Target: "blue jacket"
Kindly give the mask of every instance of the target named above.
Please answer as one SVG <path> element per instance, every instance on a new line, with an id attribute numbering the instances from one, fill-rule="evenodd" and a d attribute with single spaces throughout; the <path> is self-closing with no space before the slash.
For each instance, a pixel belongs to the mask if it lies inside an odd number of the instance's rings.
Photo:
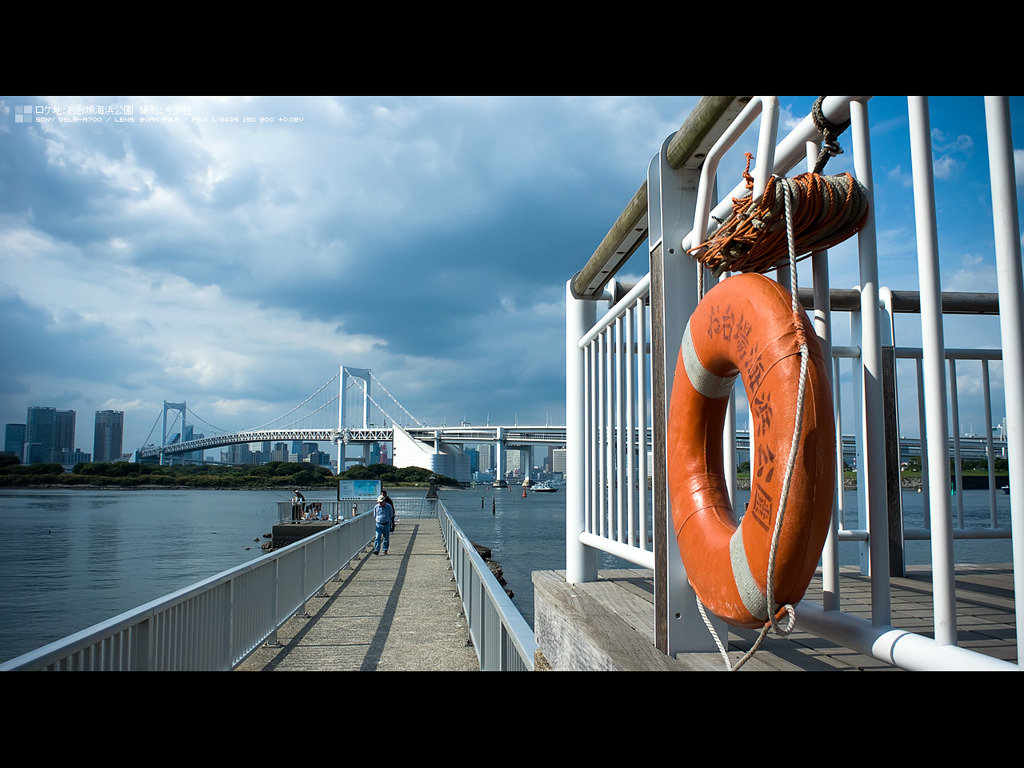
<path id="1" fill-rule="evenodd" d="M 392 507 L 385 502 L 376 504 L 374 508 L 375 522 L 378 523 L 388 523 L 392 521 L 394 516 L 394 511 Z"/>

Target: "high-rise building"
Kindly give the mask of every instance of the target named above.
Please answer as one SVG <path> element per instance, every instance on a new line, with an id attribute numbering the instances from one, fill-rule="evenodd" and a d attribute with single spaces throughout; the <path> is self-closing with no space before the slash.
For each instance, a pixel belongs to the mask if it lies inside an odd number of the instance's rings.
<path id="1" fill-rule="evenodd" d="M 505 455 L 505 470 L 520 476 L 526 476 L 530 468 L 530 448 L 506 448 Z"/>
<path id="2" fill-rule="evenodd" d="M 95 419 L 93 461 L 98 462 L 108 462 L 120 460 L 122 455 L 123 441 L 124 412 L 120 411 L 107 410 L 95 412 Z"/>
<path id="3" fill-rule="evenodd" d="M 25 447 L 25 454 L 22 459 L 23 463 L 28 464 L 49 462 L 56 448 L 57 412 L 56 408 L 50 407 L 38 407 L 34 406 L 28 408 L 27 413 Z"/>
<path id="4" fill-rule="evenodd" d="M 23 448 L 26 437 L 26 424 L 19 424 L 10 423 L 6 425 L 5 434 L 4 452 L 16 455 L 21 460 L 23 456 Z"/>
<path id="5" fill-rule="evenodd" d="M 74 410 L 56 411 L 55 436 L 55 453 L 73 453 L 75 450 L 76 412 Z"/>
<path id="6" fill-rule="evenodd" d="M 495 460 L 495 446 L 489 443 L 478 445 L 479 453 L 479 463 L 478 465 L 479 471 L 486 472 L 494 468 Z"/>
<path id="7" fill-rule="evenodd" d="M 562 448 L 556 448 L 552 450 L 552 472 L 564 475 L 566 468 L 566 449 Z"/>
<path id="8" fill-rule="evenodd" d="M 470 469 L 471 473 L 479 472 L 479 450 L 474 448 L 465 448 L 463 452 L 469 457 L 470 463 Z"/>
<path id="9" fill-rule="evenodd" d="M 258 454 L 254 454 L 251 450 L 248 444 L 231 444 L 226 447 L 226 451 L 224 451 L 222 460 L 230 464 L 234 465 L 255 464 Z"/>

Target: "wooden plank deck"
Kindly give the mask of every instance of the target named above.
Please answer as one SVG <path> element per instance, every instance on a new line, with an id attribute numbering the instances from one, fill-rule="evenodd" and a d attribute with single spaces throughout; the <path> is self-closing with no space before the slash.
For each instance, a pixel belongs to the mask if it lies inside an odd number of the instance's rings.
<path id="1" fill-rule="evenodd" d="M 573 652 L 558 647 L 560 634 L 576 628 L 556 627 L 558 613 L 573 610 L 572 606 L 586 605 L 590 626 L 602 625 L 598 632 L 621 633 L 622 627 L 631 627 L 639 643 L 653 647 L 653 577 L 649 570 L 601 571 L 599 581 L 591 584 L 564 585 L 564 571 L 533 574 L 537 595 L 537 642 L 555 670 L 590 663 L 596 653 L 591 647 L 584 651 L 585 661 L 576 656 L 577 649 L 586 645 L 576 638 Z M 1017 663 L 1016 628 L 1012 574 L 1010 565 L 958 566 L 956 581 L 958 646 Z M 840 646 L 800 630 L 798 606 L 796 630 L 786 638 L 769 633 L 756 654 L 742 667 L 750 671 L 901 671 L 890 664 Z M 929 567 L 912 566 L 905 577 L 891 579 L 891 623 L 896 627 L 932 638 L 932 576 Z M 725 662 L 719 653 L 692 654 L 668 664 L 625 644 L 625 652 L 601 655 L 603 669 L 634 669 L 725 670 Z M 870 582 L 854 568 L 843 568 L 839 579 L 842 611 L 866 618 L 870 616 Z M 748 651 L 757 638 L 757 631 L 729 629 L 728 650 L 733 665 Z M 821 590 L 820 576 L 815 577 L 804 600 L 813 601 Z M 624 646 L 621 637 L 614 637 L 611 645 Z M 603 623 L 597 618 L 603 611 L 609 618 Z"/>

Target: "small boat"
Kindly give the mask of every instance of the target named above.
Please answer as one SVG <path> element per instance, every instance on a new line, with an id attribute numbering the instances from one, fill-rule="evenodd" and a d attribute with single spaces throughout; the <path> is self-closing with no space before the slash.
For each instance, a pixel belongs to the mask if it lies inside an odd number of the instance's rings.
<path id="1" fill-rule="evenodd" d="M 531 492 L 557 492 L 557 488 L 552 486 L 546 482 L 539 482 L 531 487 Z"/>
<path id="2" fill-rule="evenodd" d="M 1008 485 L 1002 487 L 1002 490 L 1004 494 L 1009 495 L 1010 491 L 1010 489 Z"/>

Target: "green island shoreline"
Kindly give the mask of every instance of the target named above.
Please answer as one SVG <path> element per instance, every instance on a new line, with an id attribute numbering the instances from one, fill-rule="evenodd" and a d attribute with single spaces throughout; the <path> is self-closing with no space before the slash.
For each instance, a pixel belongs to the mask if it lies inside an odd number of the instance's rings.
<path id="1" fill-rule="evenodd" d="M 4 455 L 0 457 L 0 487 L 36 489 L 40 488 L 133 489 L 142 490 L 165 489 L 206 489 L 257 490 L 287 488 L 307 490 L 335 490 L 339 480 L 371 479 L 380 481 L 385 488 L 428 487 L 461 487 L 457 481 L 421 468 L 399 468 L 381 464 L 354 467 L 336 476 L 327 467 L 289 462 L 272 462 L 261 465 L 209 465 L 165 466 L 124 462 L 98 463 L 80 463 L 67 473 L 60 464 L 50 463 L 23 465 L 14 456 Z"/>
<path id="2" fill-rule="evenodd" d="M 327 467 L 293 462 L 271 462 L 260 465 L 231 465 L 207 464 L 166 466 L 125 462 L 97 463 L 80 463 L 67 473 L 61 464 L 51 463 L 22 465 L 15 456 L 0 453 L 0 487 L 16 488 L 169 489 L 195 489 L 256 490 L 289 488 L 307 490 L 334 490 L 339 480 L 380 480 L 384 488 L 428 488 L 431 484 L 438 488 L 460 489 L 465 487 L 457 481 L 418 467 L 402 468 L 381 464 L 355 466 L 336 476 Z M 971 466 L 965 460 L 961 478 L 965 489 L 988 487 L 988 474 L 986 470 Z M 919 489 L 923 486 L 922 472 L 915 468 L 901 471 L 900 485 L 905 489 Z M 1008 483 L 1003 461 L 997 459 L 995 470 L 997 488 Z M 750 475 L 745 466 L 737 473 L 737 487 L 745 490 L 750 488 Z M 857 488 L 857 472 L 845 471 L 843 487 L 849 490 Z"/>

